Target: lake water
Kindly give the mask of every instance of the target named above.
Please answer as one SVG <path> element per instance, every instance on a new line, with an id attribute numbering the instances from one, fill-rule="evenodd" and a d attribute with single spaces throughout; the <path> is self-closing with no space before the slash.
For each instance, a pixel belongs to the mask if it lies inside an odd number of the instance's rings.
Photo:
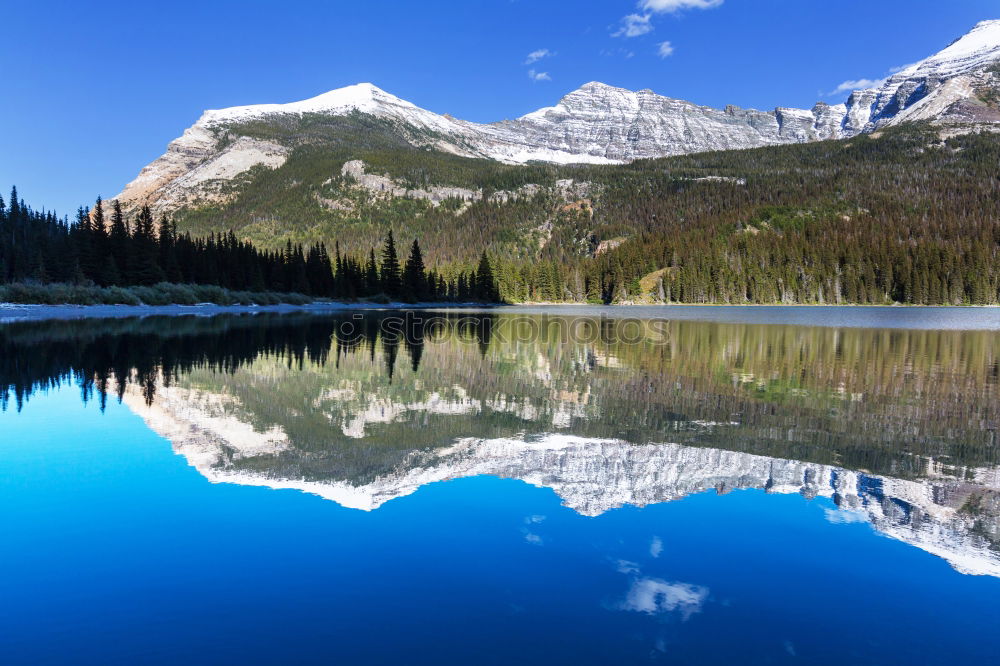
<path id="1" fill-rule="evenodd" d="M 268 663 L 413 664 L 947 664 L 1000 662 L 1000 312 L 991 309 L 761 308 L 501 309 L 494 311 L 384 312 L 12 322 L 0 328 L 0 664 Z"/>

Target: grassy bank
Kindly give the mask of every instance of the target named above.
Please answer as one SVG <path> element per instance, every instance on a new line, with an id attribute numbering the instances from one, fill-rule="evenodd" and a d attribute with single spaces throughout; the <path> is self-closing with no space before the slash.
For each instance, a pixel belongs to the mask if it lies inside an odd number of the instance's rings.
<path id="1" fill-rule="evenodd" d="M 296 293 L 235 291 L 212 285 L 203 285 L 160 283 L 152 286 L 104 287 L 54 283 L 41 284 L 17 283 L 0 286 L 0 303 L 52 305 L 190 305 L 209 303 L 225 306 L 240 305 L 276 305 L 280 304 L 303 305 L 314 302 L 319 299 Z"/>

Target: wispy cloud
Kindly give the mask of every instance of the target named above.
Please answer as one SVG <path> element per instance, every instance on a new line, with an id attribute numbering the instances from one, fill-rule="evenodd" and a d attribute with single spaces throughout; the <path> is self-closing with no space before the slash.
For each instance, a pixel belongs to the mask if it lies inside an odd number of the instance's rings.
<path id="1" fill-rule="evenodd" d="M 641 12 L 628 14 L 621 19 L 618 29 L 612 33 L 612 37 L 634 38 L 650 33 L 655 29 L 652 20 L 653 15 L 675 13 L 684 10 L 698 9 L 703 10 L 721 6 L 725 0 L 638 0 L 637 7 Z M 668 42 L 662 42 L 660 46 L 660 57 L 668 57 L 673 51 Z"/>
<path id="2" fill-rule="evenodd" d="M 651 23 L 651 14 L 629 14 L 621 19 L 620 26 L 616 32 L 612 33 L 612 37 L 620 37 L 631 38 L 640 36 L 651 32 L 654 28 Z"/>
<path id="3" fill-rule="evenodd" d="M 532 52 L 528 55 L 524 63 L 526 65 L 530 65 L 554 54 L 548 49 L 543 48 Z"/>
<path id="4" fill-rule="evenodd" d="M 616 563 L 616 568 L 619 573 L 628 574 L 638 574 L 640 570 L 638 563 L 626 560 L 620 559 Z"/>
<path id="5" fill-rule="evenodd" d="M 662 553 L 664 548 L 662 539 L 655 535 L 651 542 L 650 547 L 650 555 L 654 558 L 658 558 Z"/>
<path id="6" fill-rule="evenodd" d="M 550 74 L 547 72 L 540 72 L 533 69 L 528 70 L 528 77 L 533 81 L 539 82 L 552 80 Z"/>
<path id="7" fill-rule="evenodd" d="M 670 41 L 664 41 L 659 44 L 658 49 L 658 54 L 660 58 L 666 58 L 674 53 L 674 48 Z"/>
<path id="8" fill-rule="evenodd" d="M 858 90 L 862 90 L 881 87 L 893 75 L 913 67 L 916 63 L 903 65 L 889 68 L 887 76 L 876 79 L 863 78 L 843 81 L 836 88 L 824 94 L 828 97 L 833 97 Z"/>
<path id="9" fill-rule="evenodd" d="M 885 79 L 865 79 L 861 79 L 844 81 L 826 95 L 830 96 L 834 96 L 849 92 L 877 87 L 885 83 Z"/>
<path id="10" fill-rule="evenodd" d="M 639 5 L 642 10 L 658 13 L 671 13 L 687 9 L 711 9 L 722 5 L 725 0 L 640 0 Z"/>
<path id="11" fill-rule="evenodd" d="M 605 57 L 614 57 L 619 56 L 625 59 L 631 59 L 636 55 L 631 49 L 623 48 L 619 48 L 617 49 L 601 49 L 598 54 Z"/>

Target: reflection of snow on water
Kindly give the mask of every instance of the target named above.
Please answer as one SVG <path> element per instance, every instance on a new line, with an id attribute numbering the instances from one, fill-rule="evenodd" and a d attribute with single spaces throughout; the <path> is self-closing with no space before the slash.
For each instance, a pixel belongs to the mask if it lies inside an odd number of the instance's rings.
<path id="1" fill-rule="evenodd" d="M 154 407 L 146 407 L 137 388 L 126 394 L 126 403 L 145 418 L 150 427 L 172 441 L 175 450 L 210 481 L 302 490 L 336 502 L 346 507 L 370 511 L 393 499 L 409 495 L 425 485 L 445 480 L 484 475 L 521 480 L 537 487 L 550 488 L 562 498 L 564 505 L 583 515 L 595 516 L 625 505 L 643 506 L 667 502 L 710 490 L 762 489 L 773 494 L 800 494 L 807 498 L 824 497 L 834 500 L 838 510 L 826 510 L 827 520 L 838 524 L 868 522 L 881 533 L 941 557 L 962 573 L 1000 576 L 1000 557 L 984 534 L 1000 532 L 1000 518 L 993 510 L 968 511 L 965 505 L 1000 494 L 1000 471 L 993 469 L 962 470 L 947 476 L 941 466 L 928 461 L 923 481 L 874 476 L 830 466 L 717 449 L 668 444 L 635 445 L 622 441 L 553 434 L 519 438 L 461 439 L 445 448 L 412 451 L 401 466 L 384 472 L 368 483 L 357 485 L 344 478 L 291 478 L 259 468 L 262 460 L 281 457 L 285 464 L 297 452 L 280 430 L 259 433 L 240 421 L 219 401 L 174 387 L 161 389 Z M 435 406 L 440 413 L 461 413 L 470 407 L 442 401 Z M 257 469 L 241 469 L 240 460 L 254 456 Z M 654 557 L 663 550 L 662 541 L 654 540 L 649 551 Z M 722 424 L 698 423 L 694 427 L 710 427 Z"/>

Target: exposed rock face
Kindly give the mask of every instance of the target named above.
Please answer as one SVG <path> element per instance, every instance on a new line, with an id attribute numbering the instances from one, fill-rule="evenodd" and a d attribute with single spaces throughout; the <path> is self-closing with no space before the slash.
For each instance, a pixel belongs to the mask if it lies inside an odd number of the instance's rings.
<path id="1" fill-rule="evenodd" d="M 649 90 L 633 92 L 595 82 L 588 84 L 564 97 L 555 107 L 545 108 L 518 119 L 491 126 L 497 135 L 511 142 L 517 140 L 527 145 L 580 155 L 595 156 L 616 162 L 712 150 L 721 150 L 824 139 L 836 136 L 836 126 L 829 119 L 831 107 L 836 117 L 836 107 L 817 106 L 815 110 L 779 109 L 769 112 L 742 109 L 732 106 L 720 110 L 658 95 Z"/>
<path id="2" fill-rule="evenodd" d="M 153 406 L 146 406 L 138 390 L 133 387 L 124 400 L 155 431 L 170 439 L 175 450 L 211 482 L 295 489 L 334 501 L 346 507 L 369 511 L 433 482 L 483 475 L 520 480 L 536 486 L 550 488 L 563 499 L 565 505 L 584 515 L 595 516 L 624 505 L 642 506 L 676 500 L 692 494 L 713 490 L 722 493 L 738 489 L 763 489 L 770 493 L 799 493 L 808 498 L 831 497 L 839 508 L 827 517 L 833 522 L 868 522 L 880 532 L 945 559 L 958 570 L 970 574 L 1000 576 L 1000 552 L 990 547 L 1000 536 L 1000 469 L 975 469 L 949 473 L 929 460 L 922 481 L 876 476 L 830 466 L 717 449 L 668 444 L 635 445 L 624 441 L 546 434 L 534 438 L 460 439 L 449 447 L 412 451 L 403 464 L 378 474 L 372 482 L 357 483 L 331 469 L 322 476 L 294 477 L 296 455 L 307 461 L 312 452 L 298 452 L 280 429 L 261 434 L 229 416 L 220 416 L 217 397 L 197 394 L 185 389 L 163 388 Z"/>
<path id="3" fill-rule="evenodd" d="M 351 160 L 344 164 L 341 171 L 341 175 L 350 179 L 358 185 L 377 196 L 392 197 L 408 197 L 427 200 L 436 206 L 447 199 L 458 199 L 468 201 L 477 201 L 483 197 L 481 191 L 449 186 L 429 186 L 425 189 L 411 189 L 386 176 L 367 173 L 363 160 Z"/>
<path id="4" fill-rule="evenodd" d="M 341 175 L 357 186 L 366 190 L 374 197 L 404 197 L 427 200 L 435 207 L 450 199 L 463 201 L 467 203 L 483 200 L 484 195 L 483 190 L 474 190 L 453 186 L 428 186 L 424 188 L 409 188 L 406 184 L 386 176 L 368 173 L 365 164 L 362 160 L 346 161 L 341 169 Z M 589 195 L 592 189 L 592 183 L 564 179 L 556 181 L 553 191 L 566 200 L 572 200 Z M 505 202 L 516 198 L 533 196 L 543 189 L 537 185 L 529 184 L 512 191 L 502 190 L 490 193 L 488 199 L 495 202 Z"/>
<path id="5" fill-rule="evenodd" d="M 146 167 L 117 198 L 128 204 L 149 202 L 164 212 L 190 201 L 219 197 L 218 185 L 258 164 L 273 168 L 283 163 L 289 147 L 243 138 L 226 138 L 230 127 L 238 134 L 238 124 L 265 119 L 293 120 L 303 114 L 347 115 L 356 111 L 390 121 L 413 145 L 509 163 L 540 161 L 556 163 L 611 163 L 714 150 L 738 149 L 848 137 L 903 122 L 927 120 L 968 129 L 1000 127 L 1000 21 L 986 21 L 936 55 L 900 71 L 875 88 L 853 92 L 846 105 L 817 104 L 810 110 L 779 107 L 768 112 L 729 106 L 721 110 L 655 94 L 649 90 L 635 92 L 594 82 L 568 94 L 557 104 L 513 120 L 478 125 L 422 109 L 368 84 L 358 84 L 295 103 L 246 106 L 205 112 L 195 125 L 169 145 L 166 154 Z"/>

